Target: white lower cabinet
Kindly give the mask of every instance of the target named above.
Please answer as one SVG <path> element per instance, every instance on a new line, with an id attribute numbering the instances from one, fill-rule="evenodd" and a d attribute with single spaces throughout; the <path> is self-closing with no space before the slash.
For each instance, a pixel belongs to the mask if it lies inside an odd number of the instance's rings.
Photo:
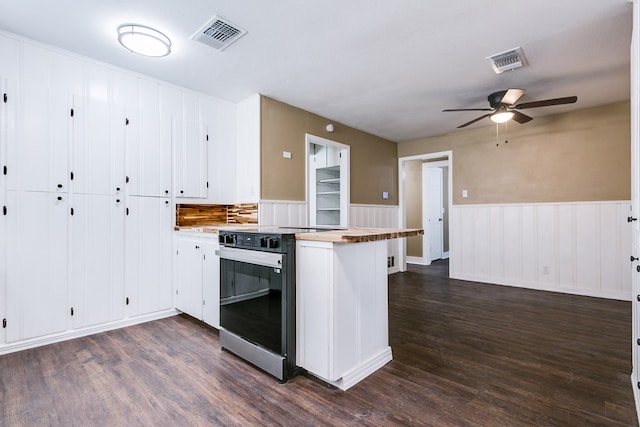
<path id="1" fill-rule="evenodd" d="M 372 242 L 347 244 L 298 240 L 296 246 L 296 316 L 297 364 L 318 377 L 344 390 L 348 389 L 393 359 L 388 341 L 388 303 L 386 258 L 387 252 L 387 242 L 383 240 Z"/>
<path id="2" fill-rule="evenodd" d="M 172 263 L 171 253 L 173 218 L 173 206 L 169 199 L 152 197 L 129 197 L 126 203 L 125 226 L 125 310 L 128 317 L 140 315 L 173 308 Z"/>
<path id="3" fill-rule="evenodd" d="M 69 208 L 66 193 L 60 193 L 8 191 L 7 200 L 7 302 L 7 316 L 6 341 L 11 342 L 39 337 L 64 331 L 70 328 L 70 311 L 68 281 L 67 237 Z"/>
<path id="4" fill-rule="evenodd" d="M 219 247 L 216 234 L 208 237 L 176 232 L 177 279 L 177 289 L 176 308 L 181 311 L 210 325 L 219 328 L 219 257 L 214 253 Z"/>
<path id="5" fill-rule="evenodd" d="M 70 218 L 70 276 L 73 316 L 73 328 L 79 328 L 113 321 L 124 318 L 124 201 L 116 196 L 75 194 L 72 205 L 73 213 Z"/>

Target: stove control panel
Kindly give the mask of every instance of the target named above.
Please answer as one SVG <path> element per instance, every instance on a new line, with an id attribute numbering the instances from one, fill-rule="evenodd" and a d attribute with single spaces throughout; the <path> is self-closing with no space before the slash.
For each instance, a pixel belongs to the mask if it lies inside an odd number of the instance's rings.
<path id="1" fill-rule="evenodd" d="M 219 235 L 219 243 L 223 246 L 244 249 L 256 250 L 272 252 L 282 252 L 284 248 L 283 240 L 289 239 L 289 238 L 293 239 L 293 235 L 270 234 L 251 232 L 225 231 L 221 231 Z"/>

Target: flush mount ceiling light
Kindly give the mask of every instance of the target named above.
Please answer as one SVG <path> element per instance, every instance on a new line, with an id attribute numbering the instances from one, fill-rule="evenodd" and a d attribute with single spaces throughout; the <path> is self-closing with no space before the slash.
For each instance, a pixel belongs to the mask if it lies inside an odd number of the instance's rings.
<path id="1" fill-rule="evenodd" d="M 152 57 L 162 57 L 168 55 L 171 51 L 171 41 L 166 35 L 150 27 L 134 24 L 126 24 L 118 27 L 118 40 L 120 44 L 130 51 L 142 55 Z"/>
<path id="2" fill-rule="evenodd" d="M 504 123 L 512 119 L 514 115 L 514 112 L 510 111 L 503 107 L 500 107 L 495 113 L 491 114 L 490 118 L 493 122 L 498 123 Z"/>

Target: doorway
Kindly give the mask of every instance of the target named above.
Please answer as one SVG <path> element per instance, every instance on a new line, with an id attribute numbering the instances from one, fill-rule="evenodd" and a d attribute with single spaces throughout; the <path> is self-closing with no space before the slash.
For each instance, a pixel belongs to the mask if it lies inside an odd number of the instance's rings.
<path id="1" fill-rule="evenodd" d="M 308 225 L 313 226 L 329 226 L 348 227 L 349 207 L 349 170 L 350 146 L 306 133 L 306 163 L 308 214 Z"/>
<path id="2" fill-rule="evenodd" d="M 399 226 L 403 228 L 424 228 L 424 235 L 405 239 L 399 239 L 399 263 L 401 271 L 406 270 L 406 263 L 430 265 L 433 260 L 449 258 L 451 252 L 449 236 L 451 232 L 449 218 L 452 201 L 452 151 L 447 151 L 399 158 L 400 187 L 399 198 L 400 203 L 399 216 Z"/>

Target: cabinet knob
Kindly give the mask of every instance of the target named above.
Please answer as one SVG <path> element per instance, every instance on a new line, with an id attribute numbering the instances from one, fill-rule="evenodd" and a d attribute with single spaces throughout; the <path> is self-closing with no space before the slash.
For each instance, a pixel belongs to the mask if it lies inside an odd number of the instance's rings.
<path id="1" fill-rule="evenodd" d="M 57 198 L 58 201 L 61 201 L 62 199 L 61 195 L 60 197 L 59 195 Z"/>
<path id="2" fill-rule="evenodd" d="M 120 203 L 120 199 L 116 199 L 116 203 Z"/>
<path id="3" fill-rule="evenodd" d="M 169 194 L 169 190 L 165 190 L 165 194 Z"/>
<path id="4" fill-rule="evenodd" d="M 640 274 L 640 266 L 639 264 L 636 268 L 637 272 L 639 272 Z"/>
<path id="5" fill-rule="evenodd" d="M 182 190 L 180 190 L 180 193 L 182 194 L 185 192 Z"/>
<path id="6" fill-rule="evenodd" d="M 168 206 L 169 202 L 170 201 L 165 201 L 165 205 L 166 203 Z"/>
<path id="7" fill-rule="evenodd" d="M 120 191 L 121 190 L 119 186 L 118 188 L 117 186 L 116 191 Z"/>
<path id="8" fill-rule="evenodd" d="M 57 187 L 58 188 L 63 188 L 63 185 L 62 184 L 58 184 Z"/>
<path id="9" fill-rule="evenodd" d="M 628 217 L 627 218 L 627 222 L 629 222 L 629 223 L 634 221 L 638 221 L 636 220 L 638 219 L 630 216 Z"/>
<path id="10" fill-rule="evenodd" d="M 639 301 L 640 303 L 640 294 L 638 294 L 637 297 L 637 301 Z"/>
<path id="11" fill-rule="evenodd" d="M 630 261 L 633 262 L 640 259 L 640 258 L 634 257 L 632 254 L 630 257 Z"/>
<path id="12" fill-rule="evenodd" d="M 197 244 L 195 247 L 195 249 L 199 249 L 200 248 Z"/>

